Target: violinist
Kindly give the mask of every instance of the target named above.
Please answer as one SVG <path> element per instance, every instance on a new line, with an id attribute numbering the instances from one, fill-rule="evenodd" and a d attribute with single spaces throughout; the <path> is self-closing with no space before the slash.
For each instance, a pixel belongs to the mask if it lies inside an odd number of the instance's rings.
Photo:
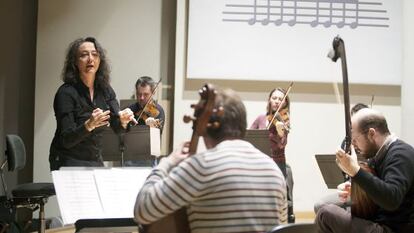
<path id="1" fill-rule="evenodd" d="M 413 232 L 414 216 L 414 147 L 399 139 L 389 131 L 385 117 L 377 111 L 368 108 L 364 108 L 355 113 L 351 118 L 352 128 L 352 140 L 351 153 L 347 153 L 341 149 L 337 149 L 336 156 L 337 163 L 340 169 L 351 177 L 353 183 L 358 184 L 373 202 L 378 207 L 374 215 L 366 219 L 360 217 L 352 216 L 350 212 L 336 205 L 332 204 L 323 205 L 318 212 L 315 221 L 318 227 L 319 232 L 372 232 L 376 233 L 401 232 Z M 355 150 L 359 150 L 362 156 L 367 159 L 370 166 L 374 171 L 375 175 L 361 168 L 357 160 Z M 345 198 L 350 195 L 350 190 L 343 192 L 340 197 Z"/>
<path id="2" fill-rule="evenodd" d="M 163 108 L 157 103 L 155 101 L 152 97 L 154 92 L 155 92 L 156 84 L 152 78 L 147 76 L 139 77 L 136 82 L 135 87 L 136 98 L 137 102 L 129 106 L 129 107 L 135 115 L 135 119 L 138 121 L 138 125 L 147 125 L 151 127 L 159 128 L 161 133 L 162 133 L 165 120 L 165 116 Z"/>
<path id="3" fill-rule="evenodd" d="M 213 104 L 214 108 L 223 107 L 223 115 L 208 118 L 219 123 L 218 128 L 208 129 L 203 137 L 207 150 L 189 157 L 190 143 L 184 143 L 166 158 L 162 159 L 158 166 L 152 171 L 138 194 L 134 210 L 135 220 L 141 224 L 150 224 L 183 207 L 187 207 L 188 219 L 192 233 L 245 232 L 257 233 L 268 232 L 273 226 L 286 223 L 286 214 L 283 210 L 287 208 L 286 197 L 286 186 L 283 175 L 277 165 L 266 155 L 246 141 L 242 140 L 246 131 L 246 110 L 240 98 L 233 90 L 218 91 Z M 251 175 L 255 173 L 260 175 Z"/>
<path id="4" fill-rule="evenodd" d="M 287 185 L 289 206 L 288 207 L 289 217 L 288 221 L 292 224 L 295 220 L 293 212 L 293 179 L 292 172 L 289 165 L 286 164 L 285 149 L 290 128 L 290 100 L 288 94 L 285 98 L 287 91 L 282 88 L 275 88 L 270 93 L 268 97 L 266 110 L 266 114 L 262 114 L 257 117 L 250 127 L 250 129 L 266 129 L 269 125 L 270 121 L 275 118 L 272 124 L 269 128 L 269 136 L 271 148 L 271 154 L 272 158 L 282 171 L 286 180 Z M 279 109 L 278 113 L 275 112 Z"/>

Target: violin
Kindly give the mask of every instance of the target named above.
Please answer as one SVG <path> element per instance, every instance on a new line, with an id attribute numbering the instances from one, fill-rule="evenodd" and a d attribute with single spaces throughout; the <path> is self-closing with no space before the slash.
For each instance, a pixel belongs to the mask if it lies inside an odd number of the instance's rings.
<path id="1" fill-rule="evenodd" d="M 158 86 L 161 81 L 161 78 L 157 83 L 150 96 L 148 100 L 145 104 L 142 110 L 138 111 L 135 115 L 137 115 L 137 123 L 141 118 L 144 122 L 149 118 L 156 118 L 160 113 L 157 107 L 157 104 L 152 98 Z M 158 120 L 160 119 L 156 119 L 155 127 L 160 128 L 162 123 Z"/>
<path id="2" fill-rule="evenodd" d="M 141 118 L 145 123 L 148 118 L 157 118 L 160 113 L 158 109 L 157 108 L 157 104 L 152 100 L 146 107 L 134 114 L 137 116 L 137 120 L 138 122 Z M 159 119 L 155 119 L 155 124 L 151 126 L 153 126 L 157 128 L 159 128 L 161 127 L 161 123 Z"/>
<path id="3" fill-rule="evenodd" d="M 268 122 L 272 122 L 272 119 L 274 119 L 272 124 L 276 127 L 278 123 L 279 122 L 283 123 L 283 129 L 288 132 L 290 131 L 290 118 L 289 113 L 287 108 L 283 109 L 278 112 L 273 113 L 266 115 Z"/>
<path id="4" fill-rule="evenodd" d="M 281 102 L 277 109 L 274 113 L 270 114 L 267 115 L 267 120 L 268 118 L 269 123 L 266 128 L 266 129 L 270 130 L 269 129 L 272 125 L 276 126 L 277 122 L 282 122 L 284 125 L 285 130 L 289 131 L 290 130 L 289 121 L 289 113 L 287 108 L 282 109 L 282 108 L 284 105 L 286 99 L 293 85 L 293 82 L 291 82 L 286 92 L 283 97 Z"/>
<path id="5" fill-rule="evenodd" d="M 148 104 L 142 109 L 138 111 L 135 115 L 139 116 L 137 120 L 141 119 L 145 120 L 144 121 L 150 117 L 155 118 L 160 114 L 159 110 L 157 109 L 157 105 L 155 101 L 154 100 L 150 100 Z"/>

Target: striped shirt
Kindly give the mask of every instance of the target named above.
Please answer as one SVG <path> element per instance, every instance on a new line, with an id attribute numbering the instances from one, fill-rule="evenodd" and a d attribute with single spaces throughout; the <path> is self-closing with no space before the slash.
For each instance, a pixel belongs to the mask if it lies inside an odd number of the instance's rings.
<path id="1" fill-rule="evenodd" d="M 287 207 L 286 186 L 283 174 L 273 160 L 244 140 L 228 140 L 222 142 L 215 147 L 206 151 L 187 158 L 174 168 L 168 158 L 163 160 L 150 174 L 137 197 L 135 208 L 135 220 L 142 224 L 149 224 L 183 207 L 187 207 L 187 214 L 192 233 L 235 232 L 265 232 L 277 225 L 287 223 Z"/>

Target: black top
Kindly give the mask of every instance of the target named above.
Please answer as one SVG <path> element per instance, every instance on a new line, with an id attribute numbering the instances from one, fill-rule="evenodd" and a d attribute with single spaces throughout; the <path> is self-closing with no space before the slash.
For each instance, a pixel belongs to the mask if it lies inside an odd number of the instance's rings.
<path id="1" fill-rule="evenodd" d="M 160 120 L 160 132 L 162 135 L 163 128 L 165 121 L 165 114 L 163 109 L 157 102 L 156 106 L 159 113 L 156 117 L 153 118 Z M 142 109 L 142 107 L 137 103 L 133 103 L 135 104 L 131 104 L 129 107 L 134 114 L 136 120 L 137 119 L 139 114 Z M 138 121 L 138 125 L 146 125 L 144 120 L 142 116 Z"/>
<path id="2" fill-rule="evenodd" d="M 110 86 L 105 89 L 100 88 L 95 85 L 93 103 L 91 100 L 89 90 L 81 81 L 75 84 L 70 84 L 66 83 L 60 86 L 54 98 L 54 110 L 57 123 L 57 127 L 55 133 L 50 149 L 49 161 L 52 162 L 60 161 L 60 166 L 65 166 L 65 160 L 74 159 L 84 161 L 95 161 L 102 162 L 102 144 L 101 140 L 103 127 L 96 128 L 89 133 L 84 125 L 85 121 L 89 119 L 94 109 L 99 108 L 104 111 L 111 110 L 110 124 L 115 132 L 119 132 L 122 128 L 118 117 L 119 105 L 114 91 Z"/>
<path id="3" fill-rule="evenodd" d="M 352 178 L 354 182 L 358 183 L 361 187 L 379 208 L 375 217 L 374 221 L 388 226 L 397 232 L 408 223 L 414 223 L 414 189 L 413 185 L 414 177 L 414 148 L 401 140 L 395 140 L 385 149 L 382 154 L 378 154 L 370 161 L 375 170 L 376 176 L 362 169 Z"/>

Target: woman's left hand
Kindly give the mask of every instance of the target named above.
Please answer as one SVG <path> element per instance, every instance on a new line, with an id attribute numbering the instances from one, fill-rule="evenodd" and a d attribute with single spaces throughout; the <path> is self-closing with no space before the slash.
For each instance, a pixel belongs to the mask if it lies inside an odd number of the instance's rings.
<path id="1" fill-rule="evenodd" d="M 285 133 L 285 124 L 279 121 L 277 121 L 275 125 L 276 127 L 277 132 L 280 137 L 283 137 Z"/>
<path id="2" fill-rule="evenodd" d="M 132 121 L 135 124 L 139 123 L 135 120 L 134 115 L 131 109 L 129 108 L 127 108 L 123 110 L 118 112 L 122 127 L 126 129 L 127 128 L 127 124 Z"/>

